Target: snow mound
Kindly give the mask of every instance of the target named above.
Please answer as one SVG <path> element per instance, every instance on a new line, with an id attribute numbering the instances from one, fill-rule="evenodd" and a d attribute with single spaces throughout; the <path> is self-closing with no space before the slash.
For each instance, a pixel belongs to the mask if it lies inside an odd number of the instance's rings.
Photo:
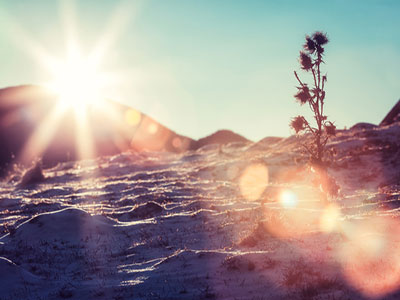
<path id="1" fill-rule="evenodd" d="M 363 122 L 359 123 L 358 123 L 354 125 L 349 129 L 352 130 L 368 130 L 373 129 L 378 127 L 377 125 L 369 123 Z"/>
<path id="2" fill-rule="evenodd" d="M 160 205 L 155 202 L 151 201 L 141 205 L 140 205 L 134 208 L 128 212 L 121 215 L 119 219 L 122 221 L 129 221 L 132 219 L 141 219 L 150 218 L 158 215 L 161 214 L 164 209 L 161 205 Z"/>
<path id="3" fill-rule="evenodd" d="M 100 239 L 111 235 L 114 228 L 113 227 L 112 221 L 102 216 L 92 216 L 88 213 L 82 210 L 73 208 L 69 208 L 49 213 L 44 213 L 34 217 L 18 226 L 12 236 L 8 234 L 1 239 L 5 241 L 9 239 L 23 241 L 29 245 L 45 242 L 59 241 L 64 242 L 77 243 L 95 236 Z"/>
<path id="4" fill-rule="evenodd" d="M 69 208 L 49 213 L 44 213 L 34 217 L 18 226 L 12 233 L 4 236 L 0 239 L 0 255 L 11 259 L 15 264 L 7 260 L 0 263 L 0 299 L 26 299 L 60 299 L 74 297 L 74 299 L 92 299 L 98 288 L 97 282 L 106 276 L 117 272 L 115 258 L 120 256 L 129 243 L 124 241 L 123 229 L 112 221 L 102 216 L 94 216 L 82 210 Z M 22 285 L 23 289 L 18 290 L 18 284 L 34 282 L 37 277 L 39 283 L 27 289 Z M 17 287 L 1 293 L 8 285 L 4 284 L 2 276 L 6 276 L 12 286 Z M 75 294 L 75 290 L 79 288 L 81 295 Z M 8 274 L 17 274 L 11 277 Z M 55 298 L 55 292 L 59 297 Z"/>

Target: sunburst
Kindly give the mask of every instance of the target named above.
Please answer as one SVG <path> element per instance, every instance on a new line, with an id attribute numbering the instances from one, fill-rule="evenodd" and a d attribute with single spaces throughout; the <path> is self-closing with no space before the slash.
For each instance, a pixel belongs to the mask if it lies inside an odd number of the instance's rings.
<path id="1" fill-rule="evenodd" d="M 75 12 L 72 1 L 61 1 L 60 6 L 65 33 L 66 57 L 58 58 L 47 51 L 46 47 L 44 47 L 15 22 L 9 16 L 8 21 L 13 32 L 19 37 L 17 42 L 24 51 L 38 61 L 47 73 L 49 79 L 42 84 L 56 95 L 58 101 L 53 111 L 48 114 L 37 127 L 26 143 L 19 159 L 23 161 L 28 161 L 41 156 L 51 142 L 64 112 L 74 111 L 76 124 L 76 136 L 77 153 L 81 159 L 93 157 L 96 150 L 91 136 L 90 123 L 87 117 L 88 107 L 95 105 L 100 108 L 105 99 L 111 96 L 107 93 L 111 90 L 115 90 L 122 79 L 118 72 L 106 72 L 103 68 L 110 50 L 114 48 L 116 42 L 137 9 L 126 2 L 117 5 L 109 20 L 106 24 L 105 29 L 100 35 L 90 52 L 85 53 L 79 45 Z M 108 105 L 104 110 L 111 109 Z M 114 114 L 110 111 L 110 115 Z"/>
<path id="2" fill-rule="evenodd" d="M 86 106 L 99 102 L 106 91 L 106 88 L 108 83 L 106 75 L 100 70 L 98 66 L 92 63 L 89 58 L 85 58 L 79 51 L 73 55 L 70 55 L 65 61 L 61 61 L 54 65 L 51 71 L 54 78 L 45 86 L 57 95 L 61 105 L 69 106 L 77 110 L 82 110 L 86 108 Z"/>

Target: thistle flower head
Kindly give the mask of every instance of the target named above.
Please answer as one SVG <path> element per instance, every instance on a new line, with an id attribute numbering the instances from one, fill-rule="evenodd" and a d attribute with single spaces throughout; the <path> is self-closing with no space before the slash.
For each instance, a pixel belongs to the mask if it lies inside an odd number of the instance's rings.
<path id="1" fill-rule="evenodd" d="M 300 51 L 300 59 L 301 68 L 307 71 L 311 70 L 311 69 L 313 65 L 311 57 L 309 55 L 302 51 Z"/>
<path id="2" fill-rule="evenodd" d="M 308 86 L 306 85 L 305 85 L 301 87 L 298 87 L 298 91 L 294 96 L 300 103 L 302 105 L 308 102 L 311 98 L 311 97 Z"/>
<path id="3" fill-rule="evenodd" d="M 314 41 L 307 35 L 306 38 L 306 42 L 303 46 L 303 48 L 311 54 L 313 54 L 316 49 L 316 46 Z"/>
<path id="4" fill-rule="evenodd" d="M 318 54 L 323 54 L 324 52 L 324 48 L 321 46 L 317 44 L 316 46 L 316 50 Z"/>
<path id="5" fill-rule="evenodd" d="M 315 43 L 320 46 L 327 44 L 329 41 L 325 33 L 318 31 L 313 34 L 312 38 Z"/>
<path id="6" fill-rule="evenodd" d="M 328 124 L 325 124 L 325 130 L 328 136 L 329 135 L 336 135 L 336 127 L 332 122 L 328 122 Z"/>
<path id="7" fill-rule="evenodd" d="M 291 122 L 290 126 L 295 130 L 296 134 L 305 129 L 306 127 L 306 122 L 303 116 L 297 116 L 291 120 Z"/>

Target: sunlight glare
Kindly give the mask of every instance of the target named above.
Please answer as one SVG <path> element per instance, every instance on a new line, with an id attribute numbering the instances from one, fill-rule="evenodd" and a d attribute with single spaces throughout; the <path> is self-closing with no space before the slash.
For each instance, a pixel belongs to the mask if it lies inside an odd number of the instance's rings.
<path id="1" fill-rule="evenodd" d="M 351 229 L 344 232 L 349 240 L 343 244 L 338 254 L 345 275 L 349 283 L 368 297 L 377 298 L 384 296 L 396 290 L 400 283 L 400 278 L 399 225 L 397 221 L 393 219 L 382 217 L 376 217 L 353 223 Z"/>
<path id="2" fill-rule="evenodd" d="M 169 140 L 171 132 L 164 127 L 159 125 L 152 119 L 142 114 L 141 120 L 137 127 L 131 140 L 131 147 L 138 150 L 138 149 L 142 150 L 155 151 L 165 150 Z"/>
<path id="3" fill-rule="evenodd" d="M 141 119 L 141 115 L 140 112 L 134 109 L 130 109 L 125 112 L 125 120 L 128 125 L 132 126 L 136 126 L 140 123 Z"/>
<path id="4" fill-rule="evenodd" d="M 19 161 L 23 163 L 27 163 L 32 161 L 43 154 L 53 138 L 57 131 L 59 125 L 58 121 L 65 112 L 63 106 L 55 106 L 51 112 L 46 116 L 35 130 L 26 142 L 19 156 Z"/>
<path id="5" fill-rule="evenodd" d="M 323 204 L 318 199 L 319 193 L 316 193 L 315 190 L 310 189 L 305 186 L 300 186 L 293 189 L 287 189 L 283 188 L 277 195 L 277 202 L 278 206 L 277 209 L 281 212 L 279 222 L 269 222 L 268 229 L 274 235 L 280 238 L 295 237 L 306 236 L 319 229 L 319 225 L 322 209 L 323 211 Z M 265 207 L 265 215 L 267 216 L 271 214 L 271 210 L 269 207 Z"/>
<path id="6" fill-rule="evenodd" d="M 292 208 L 296 207 L 298 202 L 298 198 L 296 194 L 293 192 L 289 190 L 286 190 L 282 192 L 280 196 L 280 202 L 284 208 Z"/>
<path id="7" fill-rule="evenodd" d="M 120 85 L 124 79 L 120 70 L 115 69 L 113 58 L 116 50 L 116 43 L 126 29 L 133 16 L 138 12 L 139 5 L 130 1 L 123 1 L 116 5 L 112 11 L 108 20 L 102 20 L 104 28 L 97 33 L 97 40 L 91 49 L 82 49 L 78 34 L 84 32 L 82 24 L 78 24 L 77 6 L 75 1 L 61 0 L 59 4 L 60 21 L 65 39 L 65 50 L 61 53 L 53 54 L 49 52 L 49 44 L 42 44 L 21 26 L 20 22 L 4 11 L 0 11 L 0 15 L 8 24 L 7 32 L 18 47 L 40 64 L 40 69 L 44 71 L 41 83 L 50 93 L 51 98 L 57 98 L 57 105 L 43 119 L 26 142 L 24 148 L 18 156 L 20 161 L 28 161 L 43 154 L 50 147 L 54 147 L 53 139 L 58 133 L 58 129 L 73 130 L 77 131 L 72 135 L 75 139 L 75 149 L 70 154 L 82 159 L 91 158 L 103 149 L 96 149 L 107 132 L 112 132 L 115 127 L 125 139 L 132 139 L 127 124 L 140 123 L 141 115 L 133 114 L 124 119 L 115 108 L 107 104 L 106 98 L 115 98 L 113 92 L 120 89 Z M 105 130 L 98 130 L 100 124 L 93 124 L 94 116 L 99 116 L 92 111 L 98 109 L 104 116 L 115 121 L 109 126 L 104 126 Z M 119 141 L 123 139 L 115 134 L 112 147 L 126 149 L 126 143 Z M 72 121 L 68 129 L 60 128 L 65 117 Z M 59 37 L 55 37 L 53 44 L 60 44 Z M 87 36 L 82 36 L 84 42 L 92 40 Z M 112 65 L 113 71 L 108 71 Z M 104 72 L 104 68 L 109 69 Z"/>
<path id="8" fill-rule="evenodd" d="M 154 134 L 158 131 L 158 125 L 155 123 L 151 123 L 148 127 L 148 132 L 153 135 Z"/>
<path id="9" fill-rule="evenodd" d="M 98 67 L 90 63 L 90 60 L 84 59 L 81 55 L 77 54 L 69 57 L 65 62 L 57 64 L 53 69 L 54 80 L 48 85 L 49 89 L 57 94 L 62 104 L 76 108 L 80 108 L 98 101 L 102 95 L 102 90 L 106 83 L 103 75 L 99 72 Z"/>
<path id="10" fill-rule="evenodd" d="M 245 170 L 240 178 L 239 185 L 243 197 L 250 201 L 254 201 L 260 198 L 260 197 L 264 191 L 268 184 L 269 178 L 268 168 L 262 164 L 253 164 L 248 166 Z"/>
<path id="11" fill-rule="evenodd" d="M 339 224 L 340 220 L 340 210 L 336 205 L 332 204 L 324 208 L 320 220 L 320 229 L 325 232 L 333 232 L 333 231 L 338 229 Z"/>

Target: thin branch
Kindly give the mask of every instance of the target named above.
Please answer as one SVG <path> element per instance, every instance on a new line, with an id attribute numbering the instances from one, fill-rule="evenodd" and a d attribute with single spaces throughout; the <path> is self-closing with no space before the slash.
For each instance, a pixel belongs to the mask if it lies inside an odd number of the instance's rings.
<path id="1" fill-rule="evenodd" d="M 322 81 L 322 92 L 324 92 L 324 87 L 326 79 L 326 76 L 323 76 Z M 325 100 L 321 101 L 321 116 L 323 116 L 324 101 Z"/>
<path id="2" fill-rule="evenodd" d="M 315 134 L 315 132 L 316 128 L 311 127 L 308 121 L 303 117 L 302 117 L 306 126 L 309 130 L 310 132 L 311 130 L 311 133 Z"/>
<path id="3" fill-rule="evenodd" d="M 329 136 L 326 136 L 322 144 L 323 146 L 324 147 L 325 147 L 327 142 L 329 138 Z"/>
<path id="4" fill-rule="evenodd" d="M 326 74 L 325 76 L 324 74 L 322 82 L 322 86 L 321 89 L 324 90 L 324 85 L 327 80 Z"/>
<path id="5" fill-rule="evenodd" d="M 306 87 L 305 86 L 301 80 L 299 78 L 296 71 L 294 71 L 294 74 L 296 78 L 302 87 Z"/>
<path id="6" fill-rule="evenodd" d="M 320 53 L 318 53 L 317 63 L 317 67 L 318 81 L 318 90 L 320 86 L 320 79 L 321 81 L 320 74 L 320 65 L 322 61 L 322 57 Z"/>
<path id="7" fill-rule="evenodd" d="M 314 105 L 316 104 L 310 101 L 309 104 L 310 108 L 314 113 Z"/>
<path id="8" fill-rule="evenodd" d="M 312 72 L 314 80 L 314 85 L 317 89 L 317 82 L 314 68 L 312 68 Z"/>

